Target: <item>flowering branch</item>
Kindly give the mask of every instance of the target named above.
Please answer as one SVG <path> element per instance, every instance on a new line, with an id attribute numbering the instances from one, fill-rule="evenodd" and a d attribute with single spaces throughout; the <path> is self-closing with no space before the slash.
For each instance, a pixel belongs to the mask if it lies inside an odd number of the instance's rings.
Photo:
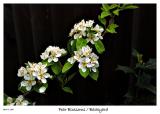
<path id="1" fill-rule="evenodd" d="M 89 20 L 87 21 L 83 20 L 78 23 L 77 22 L 71 30 L 69 34 L 70 39 L 67 45 L 67 49 L 70 55 L 70 56 L 66 61 L 64 65 L 60 62 L 60 58 L 67 55 L 67 51 L 56 46 L 49 46 L 40 56 L 42 60 L 42 61 L 38 63 L 34 63 L 28 62 L 25 67 L 22 66 L 18 71 L 18 77 L 22 78 L 22 80 L 20 84 L 19 83 L 19 88 L 18 90 L 25 94 L 23 96 L 19 96 L 16 100 L 12 100 L 10 97 L 6 97 L 5 104 L 6 105 L 27 105 L 30 103 L 22 98 L 22 97 L 32 91 L 35 91 L 39 93 L 45 93 L 46 90 L 48 86 L 47 80 L 50 79 L 57 79 L 59 82 L 63 91 L 73 94 L 73 92 L 71 88 L 67 86 L 66 86 L 69 81 L 71 81 L 74 76 L 79 72 L 79 73 L 83 78 L 87 78 L 88 76 L 94 80 L 97 81 L 99 74 L 99 69 L 98 71 L 99 64 L 98 60 L 99 58 L 97 54 L 95 53 L 101 54 L 105 51 L 105 47 L 102 41 L 105 34 L 108 33 L 117 33 L 115 29 L 119 26 L 118 25 L 114 23 L 114 18 L 119 15 L 119 11 L 121 11 L 125 9 L 132 9 L 137 7 L 133 5 L 124 5 L 114 4 L 110 5 L 106 4 L 103 4 L 101 8 L 102 12 L 100 13 L 102 14 L 97 17 L 103 26 L 98 25 L 100 24 L 95 24 L 94 20 Z M 78 63 L 78 72 L 75 72 L 68 76 L 68 73 L 70 69 L 74 66 L 75 66 L 75 63 Z M 90 48 L 94 46 L 97 52 L 93 52 L 92 48 Z M 52 74 L 48 73 L 48 69 L 52 69 Z M 106 20 L 109 16 L 109 21 Z"/>

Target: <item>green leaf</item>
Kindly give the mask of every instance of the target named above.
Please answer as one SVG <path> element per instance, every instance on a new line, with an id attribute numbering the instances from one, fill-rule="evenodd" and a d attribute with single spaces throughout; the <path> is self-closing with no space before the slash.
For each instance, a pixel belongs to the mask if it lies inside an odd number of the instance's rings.
<path id="1" fill-rule="evenodd" d="M 82 77 L 86 78 L 89 74 L 89 69 L 86 70 L 86 72 L 84 72 L 80 69 L 79 68 L 79 73 L 80 73 Z"/>
<path id="2" fill-rule="evenodd" d="M 118 33 L 114 30 L 118 27 L 118 25 L 113 23 L 111 24 L 107 27 L 106 31 L 110 33 Z"/>
<path id="3" fill-rule="evenodd" d="M 103 9 L 106 11 L 108 11 L 110 8 L 111 7 L 107 4 L 102 4 Z"/>
<path id="4" fill-rule="evenodd" d="M 28 91 L 27 92 L 26 87 L 22 86 L 19 86 L 18 89 L 20 91 L 23 93 L 27 93 Z"/>
<path id="5" fill-rule="evenodd" d="M 123 7 L 123 9 L 135 9 L 139 7 L 136 5 L 129 4 L 125 4 Z"/>
<path id="6" fill-rule="evenodd" d="M 69 87 L 63 87 L 62 90 L 68 93 L 73 94 L 73 92 L 71 88 Z"/>
<path id="7" fill-rule="evenodd" d="M 4 105 L 7 105 L 7 100 L 8 96 L 4 93 L 3 98 L 4 99 L 3 102 Z"/>
<path id="8" fill-rule="evenodd" d="M 87 40 L 82 38 L 78 38 L 76 42 L 76 46 L 77 50 L 81 49 L 82 47 L 87 45 Z"/>
<path id="9" fill-rule="evenodd" d="M 71 55 L 75 53 L 73 52 L 76 51 L 76 39 L 72 40 L 74 39 L 70 39 L 67 44 L 67 48 L 69 52 Z M 72 41 L 72 46 L 71 44 Z"/>
<path id="10" fill-rule="evenodd" d="M 74 64 L 71 64 L 67 61 L 64 65 L 62 69 L 62 73 L 66 73 Z"/>
<path id="11" fill-rule="evenodd" d="M 60 62 L 53 62 L 52 66 L 51 67 L 52 71 L 57 75 L 59 75 L 60 74 L 62 69 L 61 66 Z"/>
<path id="12" fill-rule="evenodd" d="M 48 83 L 42 84 L 44 83 L 37 83 L 33 88 L 33 90 L 37 92 L 38 93 L 40 93 L 39 89 L 42 87 L 45 87 L 47 90 L 48 86 Z"/>
<path id="13" fill-rule="evenodd" d="M 101 17 L 102 16 L 98 15 L 98 20 L 104 25 L 106 25 L 106 19 L 105 18 L 101 18 Z"/>
<path id="14" fill-rule="evenodd" d="M 118 17 L 119 15 L 119 11 L 121 10 L 117 9 L 113 11 L 113 14 L 117 15 Z"/>
<path id="15" fill-rule="evenodd" d="M 119 5 L 117 4 L 113 4 L 111 5 L 110 5 L 109 9 L 113 9 L 119 7 Z"/>
<path id="16" fill-rule="evenodd" d="M 94 44 L 96 49 L 99 54 L 102 54 L 105 50 L 105 48 L 101 40 L 96 41 L 94 43 L 96 44 Z"/>
<path id="17" fill-rule="evenodd" d="M 118 68 L 117 66 L 116 70 L 120 70 L 127 74 L 135 74 L 134 70 L 132 68 L 125 66 L 118 65 Z"/>
<path id="18" fill-rule="evenodd" d="M 94 72 L 92 71 L 89 75 L 93 80 L 97 81 L 99 74 L 98 68 L 96 72 Z"/>
<path id="19" fill-rule="evenodd" d="M 101 14 L 101 19 L 102 19 L 110 15 L 111 15 L 109 11 L 103 11 Z"/>

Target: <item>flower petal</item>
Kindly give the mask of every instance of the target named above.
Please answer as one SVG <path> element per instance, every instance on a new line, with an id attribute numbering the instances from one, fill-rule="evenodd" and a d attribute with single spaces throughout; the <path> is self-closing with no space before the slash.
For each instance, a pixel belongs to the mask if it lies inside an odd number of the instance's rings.
<path id="1" fill-rule="evenodd" d="M 42 83 L 47 83 L 47 80 L 44 78 L 41 79 Z"/>

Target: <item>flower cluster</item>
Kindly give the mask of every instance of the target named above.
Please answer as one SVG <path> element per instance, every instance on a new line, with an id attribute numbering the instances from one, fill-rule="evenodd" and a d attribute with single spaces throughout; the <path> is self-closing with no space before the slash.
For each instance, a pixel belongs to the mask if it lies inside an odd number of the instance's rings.
<path id="1" fill-rule="evenodd" d="M 18 77 L 23 77 L 24 79 L 21 83 L 21 87 L 25 87 L 27 91 L 30 91 L 32 88 L 32 86 L 36 85 L 37 82 L 36 79 L 42 83 L 47 83 L 46 77 L 47 78 L 52 78 L 52 76 L 48 73 L 47 72 L 47 68 L 45 67 L 48 67 L 40 62 L 38 63 L 31 63 L 29 61 L 27 65 L 25 69 L 25 67 L 21 67 L 18 71 Z"/>
<path id="2" fill-rule="evenodd" d="M 46 52 L 44 52 L 40 55 L 41 59 L 46 60 L 47 58 L 49 63 L 53 61 L 54 62 L 58 62 L 58 58 L 61 57 L 61 56 L 66 54 L 67 53 L 65 49 L 60 49 L 59 47 L 55 46 L 50 46 L 44 51 Z"/>
<path id="3" fill-rule="evenodd" d="M 93 70 L 91 71 L 96 72 L 96 70 L 99 66 L 98 58 L 100 58 L 94 53 L 93 53 L 91 48 L 87 45 L 88 46 L 81 47 L 83 48 L 77 51 L 74 51 L 74 56 L 68 59 L 68 61 L 71 65 L 72 64 L 76 61 L 79 62 L 79 66 L 78 64 L 79 69 L 80 69 L 84 72 L 86 72 L 87 69 L 90 69 L 90 71 Z"/>
<path id="4" fill-rule="evenodd" d="M 21 106 L 26 106 L 30 104 L 29 101 L 25 100 L 23 96 L 21 95 L 19 95 L 18 98 L 14 99 L 10 97 L 7 97 L 6 104 L 6 105 L 11 106 L 16 106 L 14 105 Z"/>
<path id="5" fill-rule="evenodd" d="M 103 39 L 102 34 L 102 32 L 105 30 L 97 24 L 97 25 L 93 27 L 94 22 L 95 21 L 91 20 L 85 22 L 83 19 L 82 21 L 74 25 L 74 26 L 73 30 L 72 28 L 69 34 L 70 37 L 74 37 L 74 39 L 81 38 L 86 38 L 87 42 L 92 42 L 90 43 L 94 44 L 94 42 L 100 39 Z"/>

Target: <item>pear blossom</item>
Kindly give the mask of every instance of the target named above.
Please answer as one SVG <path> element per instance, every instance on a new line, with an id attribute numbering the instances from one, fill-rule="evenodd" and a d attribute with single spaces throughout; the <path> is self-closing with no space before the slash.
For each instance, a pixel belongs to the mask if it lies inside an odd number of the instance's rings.
<path id="1" fill-rule="evenodd" d="M 75 61 L 74 57 L 69 57 L 71 58 L 67 58 L 69 59 L 67 60 L 70 64 L 74 64 L 76 60 Z"/>
<path id="2" fill-rule="evenodd" d="M 15 104 L 16 105 L 23 106 L 27 106 L 29 103 L 27 100 L 26 101 L 22 95 L 19 95 L 17 99 L 16 97 Z"/>
<path id="3" fill-rule="evenodd" d="M 46 91 L 46 87 L 43 86 L 39 88 L 39 92 L 42 93 L 44 93 Z"/>
<path id="4" fill-rule="evenodd" d="M 86 72 L 88 64 L 90 61 L 90 59 L 86 57 L 87 58 L 82 58 L 81 57 L 80 62 L 78 66 L 80 70 L 81 68 L 83 72 Z"/>
<path id="5" fill-rule="evenodd" d="M 46 52 L 44 52 L 40 55 L 41 59 L 46 60 L 47 58 L 49 63 L 53 61 L 54 62 L 58 62 L 59 58 L 60 57 L 65 54 L 66 54 L 66 50 L 64 49 L 60 49 L 59 47 L 55 46 L 50 46 L 44 51 Z"/>
<path id="6" fill-rule="evenodd" d="M 80 60 L 80 59 L 83 55 L 82 56 L 82 51 L 80 50 L 76 51 L 74 51 L 74 55 L 73 58 L 78 61 Z"/>
<path id="7" fill-rule="evenodd" d="M 40 62 L 37 64 L 36 63 L 34 74 L 33 72 L 33 76 L 34 76 L 43 83 L 47 83 L 46 77 L 47 78 L 51 78 L 50 74 L 46 72 L 48 71 L 47 70 L 46 65 L 45 65 Z"/>
<path id="8" fill-rule="evenodd" d="M 36 85 L 38 80 L 39 81 L 42 83 L 47 83 L 47 78 L 52 78 L 52 76 L 48 73 L 47 72 L 48 68 L 47 70 L 47 65 L 45 64 L 40 63 L 42 62 L 36 63 L 27 62 L 29 63 L 27 65 L 25 69 L 25 67 L 21 67 L 20 70 L 24 69 L 26 70 L 25 72 L 25 76 L 24 74 L 23 79 L 20 84 L 21 87 L 25 87 L 27 91 L 31 91 L 32 87 Z"/>
<path id="9" fill-rule="evenodd" d="M 26 75 L 27 73 L 27 71 L 25 67 L 21 67 L 18 71 L 17 75 L 19 76 L 17 77 L 22 77 Z"/>
<path id="10" fill-rule="evenodd" d="M 92 50 L 88 45 L 87 46 L 83 46 L 81 50 L 82 51 L 82 55 L 85 56 L 89 56 L 91 54 Z"/>
<path id="11" fill-rule="evenodd" d="M 97 24 L 94 28 L 91 29 L 95 31 L 98 33 L 101 33 L 105 30 Z"/>
<path id="12" fill-rule="evenodd" d="M 98 61 L 99 57 L 94 53 L 92 52 L 92 48 L 91 48 L 87 45 L 85 46 L 83 46 L 80 50 L 76 51 L 74 51 L 74 56 L 69 58 L 68 59 L 67 61 L 71 63 L 69 64 L 73 64 L 76 60 L 79 64 L 78 65 L 79 69 L 80 69 L 84 72 L 86 72 L 87 69 L 90 69 L 90 71 L 96 72 L 96 70 L 99 66 L 99 62 Z"/>
<path id="13" fill-rule="evenodd" d="M 84 36 L 86 36 L 86 31 L 87 27 L 86 29 L 86 24 L 84 20 L 82 20 L 82 21 L 76 24 L 75 24 L 73 29 L 71 29 L 71 33 L 70 31 L 69 36 L 74 36 L 74 39 L 81 38 Z"/>
<path id="14" fill-rule="evenodd" d="M 13 106 L 14 105 L 13 98 L 9 97 L 7 97 L 7 105 L 9 106 Z"/>
<path id="15" fill-rule="evenodd" d="M 26 90 L 29 91 L 33 88 L 31 87 L 34 86 L 36 84 L 35 77 L 31 76 L 27 75 L 29 76 L 26 76 L 24 81 L 21 82 L 21 87 L 26 87 Z"/>
<path id="16" fill-rule="evenodd" d="M 94 22 L 94 20 L 89 20 L 88 22 L 87 20 L 85 26 L 88 27 L 92 27 Z"/>
<path id="17" fill-rule="evenodd" d="M 69 34 L 69 36 L 75 38 L 73 39 L 83 38 L 87 40 L 87 42 L 91 42 L 91 44 L 94 44 L 94 42 L 100 39 L 101 40 L 103 39 L 102 34 L 104 30 L 102 27 L 97 24 L 94 26 L 93 23 L 94 25 L 94 20 L 92 20 L 84 21 L 84 19 L 78 23 L 75 24 L 73 30 L 72 28 Z"/>

